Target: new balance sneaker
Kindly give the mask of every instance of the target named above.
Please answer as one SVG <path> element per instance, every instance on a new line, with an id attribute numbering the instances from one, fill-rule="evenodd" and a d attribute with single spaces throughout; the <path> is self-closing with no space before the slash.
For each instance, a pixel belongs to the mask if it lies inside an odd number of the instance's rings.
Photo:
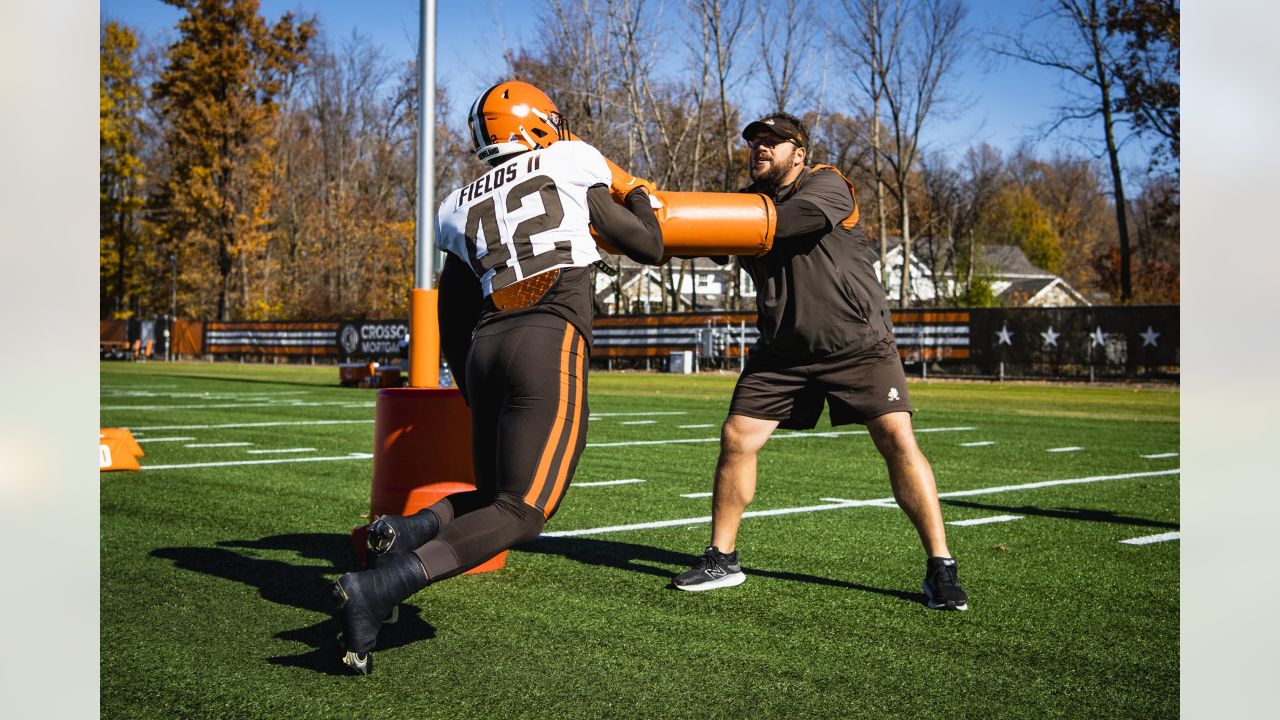
<path id="1" fill-rule="evenodd" d="M 342 640 L 345 652 L 343 662 L 354 672 L 363 675 L 372 673 L 372 650 L 375 646 L 378 630 L 399 603 L 427 585 L 428 579 L 417 556 L 412 554 L 398 554 L 387 558 L 375 569 L 344 574 L 334 583 L 332 592 L 338 603 L 338 614 L 342 627 Z"/>
<path id="2" fill-rule="evenodd" d="M 687 591 L 703 591 L 740 585 L 746 580 L 745 575 L 742 571 L 736 550 L 727 554 L 721 552 L 714 546 L 709 546 L 689 569 L 675 576 L 673 583 L 676 588 Z"/>
<path id="3" fill-rule="evenodd" d="M 927 597 L 927 606 L 933 609 L 967 611 L 967 595 L 960 585 L 958 578 L 958 565 L 953 558 L 930 557 L 927 561 L 926 576 L 923 583 L 923 590 Z"/>
<path id="4" fill-rule="evenodd" d="M 384 515 L 368 527 L 366 544 L 376 558 L 395 553 L 405 553 L 413 551 L 435 537 L 439 530 L 439 521 L 434 512 L 424 509 L 410 516 Z"/>

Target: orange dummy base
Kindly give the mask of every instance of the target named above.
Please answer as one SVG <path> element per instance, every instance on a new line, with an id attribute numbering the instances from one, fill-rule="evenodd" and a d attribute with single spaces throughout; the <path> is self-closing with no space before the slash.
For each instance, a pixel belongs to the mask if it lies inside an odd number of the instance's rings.
<path id="1" fill-rule="evenodd" d="M 375 434 L 370 513 L 371 521 L 382 515 L 410 515 L 433 504 L 447 495 L 476 489 L 471 453 L 471 423 L 470 412 L 458 388 L 391 388 L 378 391 L 375 410 Z M 352 530 L 353 541 L 362 566 L 367 564 L 366 525 Z M 469 574 L 499 569 L 504 566 L 507 552 L 503 552 L 471 570 Z"/>

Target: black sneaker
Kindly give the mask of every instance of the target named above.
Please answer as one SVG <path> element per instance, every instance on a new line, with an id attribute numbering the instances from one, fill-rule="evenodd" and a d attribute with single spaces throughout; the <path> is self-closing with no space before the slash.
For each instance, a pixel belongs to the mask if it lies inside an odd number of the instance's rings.
<path id="1" fill-rule="evenodd" d="M 710 546 L 689 569 L 675 576 L 673 583 L 676 588 L 687 591 L 703 591 L 740 585 L 746 580 L 745 575 L 742 571 L 736 551 L 726 554 L 721 552 L 714 546 Z"/>
<path id="2" fill-rule="evenodd" d="M 951 558 L 930 557 L 927 561 L 926 576 L 923 583 L 923 590 L 927 597 L 927 606 L 933 609 L 963 611 L 967 610 L 967 595 L 960 585 L 958 578 L 958 567 L 956 561 Z"/>
<path id="3" fill-rule="evenodd" d="M 439 521 L 436 515 L 425 508 L 410 516 L 384 515 L 368 527 L 366 543 L 369 550 L 376 557 L 397 553 L 411 552 L 435 537 L 439 530 Z"/>
<path id="4" fill-rule="evenodd" d="M 363 675 L 372 673 L 372 659 L 371 652 L 375 645 L 379 628 L 393 613 L 399 603 L 427 585 L 428 581 L 418 558 L 411 554 L 399 554 L 386 559 L 377 569 L 343 574 L 334 584 L 332 592 L 338 603 L 338 615 L 342 628 L 342 640 L 345 652 L 343 662 L 354 672 Z"/>

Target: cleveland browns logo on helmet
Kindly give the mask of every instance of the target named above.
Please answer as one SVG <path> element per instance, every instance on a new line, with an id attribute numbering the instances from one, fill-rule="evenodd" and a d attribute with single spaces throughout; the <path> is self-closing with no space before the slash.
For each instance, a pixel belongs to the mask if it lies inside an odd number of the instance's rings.
<path id="1" fill-rule="evenodd" d="M 502 158 L 512 154 L 545 147 L 567 136 L 562 118 L 555 105 L 547 95 L 533 85 L 518 81 L 509 81 L 495 85 L 480 95 L 473 104 L 468 119 L 476 154 L 479 159 L 495 166 Z"/>

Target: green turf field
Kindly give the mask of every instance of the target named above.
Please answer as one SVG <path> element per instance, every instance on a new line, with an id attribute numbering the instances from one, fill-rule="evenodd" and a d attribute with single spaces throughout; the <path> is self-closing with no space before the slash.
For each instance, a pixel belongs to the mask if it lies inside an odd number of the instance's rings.
<path id="1" fill-rule="evenodd" d="M 372 677 L 343 673 L 328 590 L 333 579 L 356 564 L 348 532 L 368 509 L 375 391 L 337 387 L 336 368 L 111 362 L 101 368 L 101 423 L 133 428 L 145 451 L 142 471 L 101 475 L 101 713 L 112 718 L 524 718 L 1173 717 L 1179 708 L 1179 396 L 1177 390 L 948 383 L 912 384 L 919 442 L 935 468 L 947 522 L 1016 518 L 947 528 L 971 602 L 968 613 L 941 613 L 923 606 L 923 557 L 910 522 L 891 502 L 884 466 L 859 425 L 780 434 L 761 453 L 755 511 L 792 510 L 745 518 L 738 543 L 749 580 L 740 587 L 694 594 L 667 588 L 708 541 L 709 498 L 710 485 L 718 432 L 735 378 L 731 375 L 592 374 L 589 443 L 567 497 L 541 539 L 512 551 L 503 570 L 445 581 L 414 596 L 380 638 Z M 1163 541 L 1131 544 L 1124 541 L 1171 535 Z"/>

